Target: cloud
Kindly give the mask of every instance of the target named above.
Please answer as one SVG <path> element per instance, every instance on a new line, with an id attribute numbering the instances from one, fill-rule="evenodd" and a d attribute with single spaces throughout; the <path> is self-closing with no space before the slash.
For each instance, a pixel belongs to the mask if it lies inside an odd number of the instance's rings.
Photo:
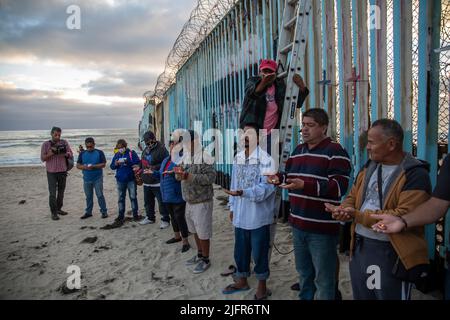
<path id="1" fill-rule="evenodd" d="M 111 67 L 129 70 L 163 70 L 165 59 L 171 47 L 194 6 L 195 0 L 184 0 L 174 1 L 166 0 L 140 1 L 116 1 L 114 6 L 109 5 L 107 1 L 77 1 L 81 11 L 81 30 L 70 30 L 66 28 L 66 20 L 69 16 L 65 11 L 68 5 L 72 4 L 76 1 L 59 1 L 52 0 L 38 1 L 22 1 L 4 0 L 0 16 L 0 58 L 4 61 L 18 57 L 34 56 L 69 63 L 73 65 L 98 67 L 107 69 Z"/>
<path id="2" fill-rule="evenodd" d="M 56 125 L 66 128 L 137 128 L 140 119 L 142 115 L 142 105 L 128 102 L 112 102 L 108 105 L 92 103 L 87 103 L 74 99 L 64 99 L 64 92 L 60 92 L 18 89 L 5 86 L 0 83 L 0 130 L 13 130 L 46 129 Z"/>
<path id="3" fill-rule="evenodd" d="M 88 93 L 92 95 L 112 96 L 133 97 L 141 97 L 144 92 L 150 88 L 147 84 L 151 79 L 155 79 L 158 75 L 157 73 L 137 72 L 106 72 L 106 74 L 100 78 L 95 80 L 92 80 L 82 86 L 84 88 L 88 89 Z"/>
<path id="4" fill-rule="evenodd" d="M 198 0 L 105 0 L 101 1 L 79 0 L 0 0 L 0 130 L 46 129 L 56 124 L 66 128 L 85 128 L 136 127 L 142 115 L 142 103 L 136 102 L 146 90 L 153 90 L 158 75 L 164 70 L 165 60 L 175 40 Z M 69 30 L 66 26 L 66 7 L 75 4 L 81 8 L 81 30 Z M 69 90 L 81 92 L 93 99 L 81 99 L 77 93 Z M 98 103 L 102 99 L 108 103 Z M 80 87 L 74 89 L 73 84 Z"/>

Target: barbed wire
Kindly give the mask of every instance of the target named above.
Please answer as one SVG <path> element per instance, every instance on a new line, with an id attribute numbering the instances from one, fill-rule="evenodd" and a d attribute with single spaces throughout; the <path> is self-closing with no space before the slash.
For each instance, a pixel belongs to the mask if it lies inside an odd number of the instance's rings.
<path id="1" fill-rule="evenodd" d="M 170 52 L 166 59 L 164 72 L 158 76 L 157 82 L 153 91 L 148 91 L 143 94 L 146 100 L 146 104 L 150 102 L 157 103 L 162 100 L 164 95 L 171 85 L 175 83 L 176 79 L 176 73 L 195 51 L 206 37 L 220 21 L 225 15 L 239 0 L 198 0 L 197 5 L 191 13 L 189 20 L 185 23 Z"/>

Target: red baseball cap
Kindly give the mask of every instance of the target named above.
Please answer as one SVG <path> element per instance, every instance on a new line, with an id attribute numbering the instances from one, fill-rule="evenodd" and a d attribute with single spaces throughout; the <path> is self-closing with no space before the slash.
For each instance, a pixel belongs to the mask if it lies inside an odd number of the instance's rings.
<path id="1" fill-rule="evenodd" d="M 259 70 L 265 69 L 269 69 L 276 73 L 277 70 L 277 65 L 276 61 L 269 59 L 262 59 L 260 65 Z"/>

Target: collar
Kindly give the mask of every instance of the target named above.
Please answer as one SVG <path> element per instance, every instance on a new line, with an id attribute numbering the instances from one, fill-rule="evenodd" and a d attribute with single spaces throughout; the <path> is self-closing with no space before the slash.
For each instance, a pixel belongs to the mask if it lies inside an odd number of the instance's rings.
<path id="1" fill-rule="evenodd" d="M 309 148 L 307 143 L 303 143 L 302 147 L 305 147 L 310 151 L 314 150 L 318 148 L 324 147 L 331 143 L 332 141 L 330 137 L 326 137 L 318 144 L 314 147 L 310 149 Z"/>

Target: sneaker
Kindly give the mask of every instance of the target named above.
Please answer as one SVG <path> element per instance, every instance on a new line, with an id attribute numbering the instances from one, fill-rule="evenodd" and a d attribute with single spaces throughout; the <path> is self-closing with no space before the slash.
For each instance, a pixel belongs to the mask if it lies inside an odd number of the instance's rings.
<path id="1" fill-rule="evenodd" d="M 81 219 L 86 219 L 92 217 L 92 214 L 84 214 L 84 215 L 79 218 Z"/>
<path id="2" fill-rule="evenodd" d="M 147 217 L 144 217 L 146 218 L 138 223 L 141 225 L 154 224 L 155 222 L 155 220 L 152 220 Z"/>
<path id="3" fill-rule="evenodd" d="M 52 214 L 51 216 L 52 220 L 59 220 L 60 219 L 57 214 Z"/>
<path id="4" fill-rule="evenodd" d="M 160 229 L 164 229 L 169 227 L 170 225 L 170 223 L 165 221 L 161 221 L 160 225 Z"/>
<path id="5" fill-rule="evenodd" d="M 109 216 L 107 215 L 109 214 L 105 213 L 101 215 L 101 218 L 106 218 Z"/>
<path id="6" fill-rule="evenodd" d="M 63 215 L 63 216 L 68 214 L 69 213 L 62 210 L 59 210 L 58 213 L 59 215 Z"/>
<path id="7" fill-rule="evenodd" d="M 186 265 L 188 266 L 196 264 L 200 261 L 201 261 L 201 258 L 198 257 L 198 255 L 196 255 L 190 259 L 187 262 L 186 260 Z"/>
<path id="8" fill-rule="evenodd" d="M 201 260 L 194 269 L 193 272 L 195 274 L 202 273 L 208 269 L 210 267 L 211 263 L 209 262 L 207 263 L 203 260 Z"/>
<path id="9" fill-rule="evenodd" d="M 120 227 L 124 224 L 124 220 L 122 219 L 116 218 L 118 219 L 115 219 L 113 223 L 112 222 L 111 227 L 116 228 L 116 227 Z"/>
<path id="10" fill-rule="evenodd" d="M 181 253 L 182 252 L 183 253 L 189 250 L 190 250 L 190 245 L 188 244 L 184 244 L 182 247 Z"/>

